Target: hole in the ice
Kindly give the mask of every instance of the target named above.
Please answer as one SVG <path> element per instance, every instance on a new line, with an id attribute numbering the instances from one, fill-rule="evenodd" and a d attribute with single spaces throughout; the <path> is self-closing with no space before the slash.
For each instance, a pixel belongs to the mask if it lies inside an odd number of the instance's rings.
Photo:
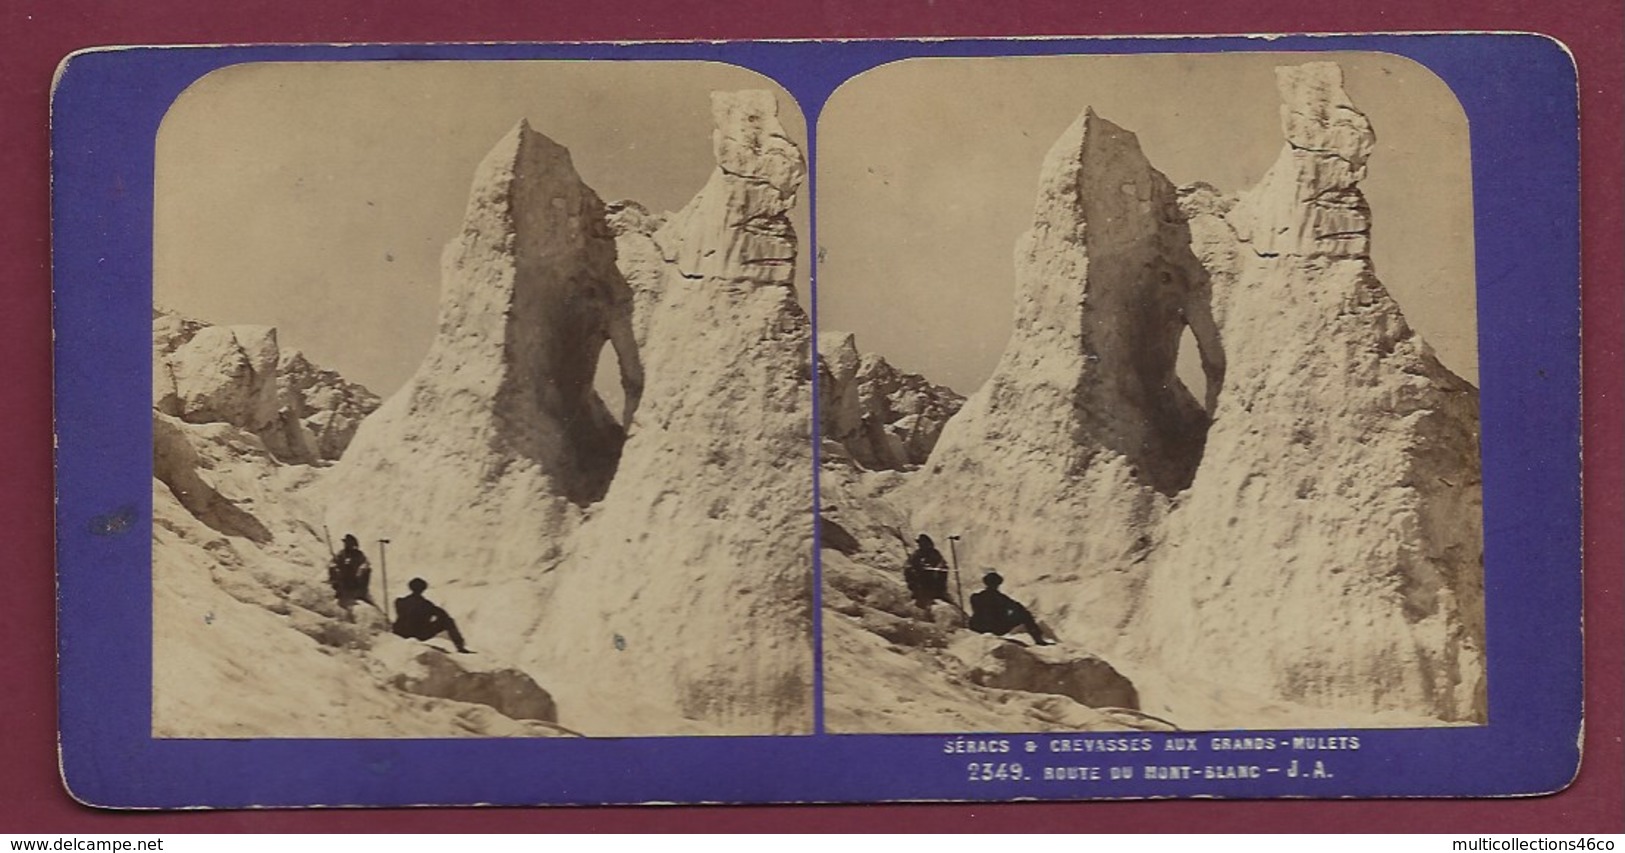
<path id="1" fill-rule="evenodd" d="M 1212 415 L 1212 401 L 1209 395 L 1207 376 L 1203 366 L 1199 349 L 1195 337 L 1190 328 L 1187 326 L 1182 329 L 1176 364 L 1176 373 L 1179 378 L 1208 414 Z"/>
<path id="2" fill-rule="evenodd" d="M 627 395 L 622 383 L 620 363 L 612 342 L 606 340 L 599 355 L 593 385 L 595 390 L 617 424 L 623 427 L 627 427 L 628 415 L 626 410 Z"/>

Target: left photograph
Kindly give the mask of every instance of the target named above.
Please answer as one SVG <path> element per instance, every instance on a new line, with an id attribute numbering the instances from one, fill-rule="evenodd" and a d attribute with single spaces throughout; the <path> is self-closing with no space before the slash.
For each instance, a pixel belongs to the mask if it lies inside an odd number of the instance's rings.
<path id="1" fill-rule="evenodd" d="M 800 734 L 813 730 L 811 376 L 807 278 L 797 236 L 805 233 L 806 120 L 775 82 L 744 68 L 708 62 L 263 62 L 225 67 L 197 80 L 172 105 L 157 134 L 153 216 L 153 737 L 163 738 L 405 738 Z"/>

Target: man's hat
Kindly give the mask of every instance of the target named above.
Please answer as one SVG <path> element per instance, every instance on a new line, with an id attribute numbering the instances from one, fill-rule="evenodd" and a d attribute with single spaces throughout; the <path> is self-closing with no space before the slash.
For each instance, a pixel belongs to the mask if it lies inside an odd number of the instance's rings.
<path id="1" fill-rule="evenodd" d="M 988 586 L 993 587 L 999 586 L 1003 581 L 1002 575 L 989 568 L 983 578 L 984 583 Z"/>
<path id="2" fill-rule="evenodd" d="M 343 542 L 348 545 L 357 545 L 358 541 L 354 534 L 345 534 L 343 538 Z"/>
<path id="3" fill-rule="evenodd" d="M 421 578 L 413 578 L 408 585 L 409 589 L 415 593 L 420 593 L 427 589 L 428 585 L 426 581 Z"/>

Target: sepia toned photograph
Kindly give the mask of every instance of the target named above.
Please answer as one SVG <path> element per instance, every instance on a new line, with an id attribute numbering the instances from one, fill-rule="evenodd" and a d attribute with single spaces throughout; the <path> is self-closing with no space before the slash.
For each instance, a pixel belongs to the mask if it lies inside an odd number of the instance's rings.
<path id="1" fill-rule="evenodd" d="M 197 80 L 168 108 L 156 140 L 153 224 L 152 736 L 160 738 L 407 738 L 802 734 L 813 730 L 813 401 L 805 191 L 807 127 L 794 100 L 774 82 L 745 68 L 703 61 L 360 61 L 229 64 Z"/>
<path id="2" fill-rule="evenodd" d="M 125 46 L 79 50 L 58 67 L 51 91 L 51 242 L 58 770 L 74 801 L 132 809 L 1518 797 L 1563 791 L 1590 752 L 1582 490 L 1580 112 L 1574 53 L 1550 37 L 1508 32 L 1195 37 Z"/>
<path id="3" fill-rule="evenodd" d="M 1467 116 L 1448 85 L 1421 64 L 1391 53 L 1330 52 L 915 58 L 877 67 L 843 83 L 818 117 L 817 288 L 824 714 L 830 733 L 1139 732 L 1476 726 L 1488 723 L 1473 197 Z M 1213 739 L 1210 749 L 1274 749 L 1274 738 Z M 1311 748 L 1350 749 L 1349 738 L 1308 738 Z"/>

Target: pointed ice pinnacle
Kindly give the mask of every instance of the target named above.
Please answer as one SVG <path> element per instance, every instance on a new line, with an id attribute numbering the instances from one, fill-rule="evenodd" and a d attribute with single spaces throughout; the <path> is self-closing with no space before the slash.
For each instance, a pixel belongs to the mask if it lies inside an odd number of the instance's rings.
<path id="1" fill-rule="evenodd" d="M 1169 496 L 1188 484 L 1201 455 L 1208 415 L 1174 374 L 1180 337 L 1189 325 L 1214 376 L 1223 370 L 1209 309 L 1206 275 L 1189 249 L 1189 236 L 1170 181 L 1147 162 L 1134 135 L 1088 110 L 1061 135 L 1043 161 L 1032 227 L 1019 238 L 1015 254 L 1017 288 L 1013 334 L 992 377 L 945 427 L 928 462 L 900 498 L 915 505 L 914 528 L 964 534 L 966 563 L 997 566 L 1021 588 L 1040 575 L 1065 575 L 1074 579 L 1070 591 L 1091 613 L 1079 640 L 1104 645 L 1133 610 L 1136 576 L 1121 569 L 1144 557 Z M 1047 597 L 1036 605 L 1063 618 L 1069 604 Z"/>
<path id="2" fill-rule="evenodd" d="M 1286 145 L 1272 170 L 1227 213 L 1210 190 L 1189 193 L 1186 206 L 1204 234 L 1200 252 L 1210 268 L 1229 368 L 1197 478 L 1164 528 L 1171 549 L 1152 560 L 1141 623 L 1130 629 L 1168 672 L 1195 673 L 1259 695 L 1356 714 L 1394 712 L 1454 721 L 1483 721 L 1485 713 L 1482 508 L 1477 390 L 1442 366 L 1376 277 L 1368 257 L 1370 214 L 1358 188 L 1374 138 L 1368 121 L 1349 101 L 1338 65 L 1323 62 L 1277 69 Z M 1224 216 L 1242 242 L 1225 248 Z"/>
<path id="3" fill-rule="evenodd" d="M 684 276 L 760 284 L 789 285 L 794 279 L 797 239 L 788 217 L 805 174 L 805 161 L 799 149 L 790 141 L 778 119 L 778 103 L 772 92 L 758 90 L 711 93 L 712 111 L 716 126 L 712 138 L 717 167 L 706 186 L 656 234 L 657 239 Z"/>
<path id="4" fill-rule="evenodd" d="M 646 324 L 642 351 L 648 370 L 643 403 L 608 493 L 576 535 L 529 650 L 563 690 L 579 684 L 581 696 L 561 694 L 561 707 L 582 707 L 604 719 L 625 718 L 625 708 L 647 708 L 643 731 L 787 733 L 808 731 L 812 723 L 811 584 L 811 379 L 809 322 L 790 289 L 797 246 L 787 218 L 805 172 L 804 160 L 777 121 L 777 101 L 769 92 L 713 93 L 715 171 L 696 197 L 653 235 L 669 261 L 663 283 Z M 594 637 L 594 655 L 570 654 L 569 639 Z M 625 653 L 612 650 L 610 636 L 617 635 Z"/>
<path id="5" fill-rule="evenodd" d="M 1284 101 L 1280 109 L 1285 145 L 1277 161 L 1254 189 L 1243 193 L 1229 219 L 1239 238 L 1261 256 L 1294 255 L 1300 256 L 1363 257 L 1369 253 L 1370 210 L 1357 185 L 1365 177 L 1367 160 L 1376 140 L 1367 117 L 1354 107 L 1343 88 L 1342 67 L 1328 61 L 1276 69 L 1277 85 Z"/>
<path id="6" fill-rule="evenodd" d="M 336 529 L 389 532 L 424 564 L 455 564 L 464 577 L 517 576 L 555 558 L 577 515 L 575 507 L 600 499 L 615 471 L 624 434 L 592 387 L 603 342 L 615 343 L 629 402 L 640 392 L 641 370 L 632 336 L 630 291 L 615 265 L 615 248 L 599 197 L 580 180 L 565 149 L 521 121 L 497 143 L 476 170 L 460 234 L 448 244 L 442 258 L 442 288 L 438 334 L 413 378 L 363 424 L 341 464 L 331 520 Z"/>

